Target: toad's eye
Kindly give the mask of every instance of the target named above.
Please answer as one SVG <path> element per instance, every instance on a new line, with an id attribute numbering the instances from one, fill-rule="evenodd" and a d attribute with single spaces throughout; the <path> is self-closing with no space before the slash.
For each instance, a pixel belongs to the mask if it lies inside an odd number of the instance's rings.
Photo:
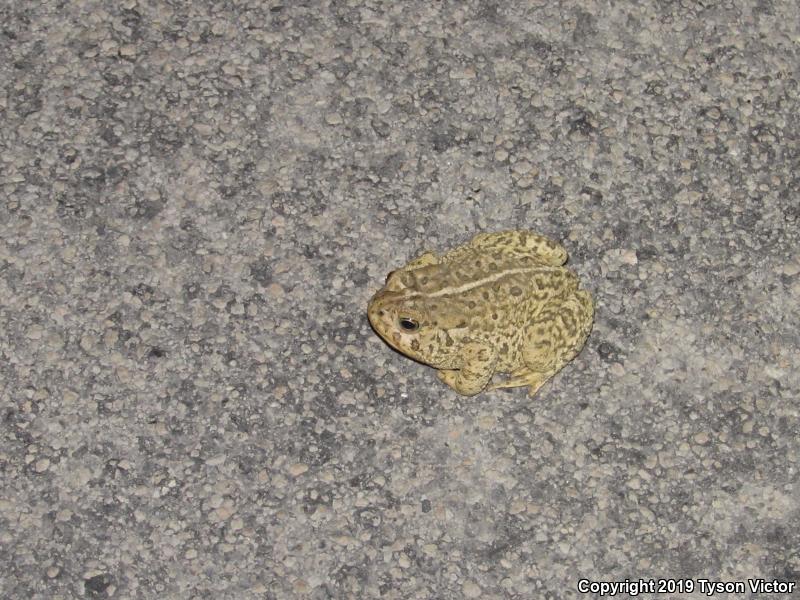
<path id="1" fill-rule="evenodd" d="M 419 327 L 419 323 L 415 320 L 404 317 L 400 317 L 399 322 L 400 326 L 405 330 L 410 331 L 416 331 Z"/>

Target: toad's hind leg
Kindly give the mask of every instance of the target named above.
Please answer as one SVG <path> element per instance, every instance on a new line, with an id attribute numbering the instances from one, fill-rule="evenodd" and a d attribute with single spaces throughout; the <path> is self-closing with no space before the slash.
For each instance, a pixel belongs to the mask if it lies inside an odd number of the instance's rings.
<path id="1" fill-rule="evenodd" d="M 588 292 L 580 290 L 573 293 L 566 299 L 560 299 L 550 303 L 524 331 L 525 343 L 522 354 L 524 365 L 512 373 L 510 379 L 493 385 L 491 389 L 528 386 L 530 395 L 535 395 L 539 388 L 576 356 L 584 345 L 592 326 L 594 311 L 591 297 Z"/>

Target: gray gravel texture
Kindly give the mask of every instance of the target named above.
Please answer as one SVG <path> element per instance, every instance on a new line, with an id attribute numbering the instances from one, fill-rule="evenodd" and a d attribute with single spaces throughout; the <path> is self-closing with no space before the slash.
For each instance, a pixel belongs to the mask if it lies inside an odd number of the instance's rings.
<path id="1" fill-rule="evenodd" d="M 2 396 L 0 459 L 0 598 L 399 599 L 590 598 L 577 590 L 578 579 L 682 578 L 742 581 L 754 577 L 800 582 L 799 400 L 800 382 L 800 9 L 795 1 L 650 2 L 556 1 L 379 3 L 374 1 L 78 2 L 4 2 L 0 11 L 0 373 Z M 364 305 L 389 272 L 426 248 L 444 250 L 482 231 L 531 229 L 565 242 L 572 266 L 597 299 L 597 320 L 586 349 L 532 400 L 521 389 L 461 399 L 437 380 L 434 371 L 392 352 L 369 330 Z M 708 598 L 695 592 L 639 597 Z"/>

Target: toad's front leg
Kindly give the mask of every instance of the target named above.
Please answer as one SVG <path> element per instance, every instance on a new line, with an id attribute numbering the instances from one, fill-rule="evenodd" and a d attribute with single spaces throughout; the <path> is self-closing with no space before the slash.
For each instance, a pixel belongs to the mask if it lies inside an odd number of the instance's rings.
<path id="1" fill-rule="evenodd" d="M 463 362 L 460 369 L 438 371 L 439 378 L 461 395 L 470 396 L 477 394 L 485 388 L 493 375 L 497 357 L 493 348 L 488 345 L 476 342 L 472 342 L 465 345 L 462 349 Z"/>

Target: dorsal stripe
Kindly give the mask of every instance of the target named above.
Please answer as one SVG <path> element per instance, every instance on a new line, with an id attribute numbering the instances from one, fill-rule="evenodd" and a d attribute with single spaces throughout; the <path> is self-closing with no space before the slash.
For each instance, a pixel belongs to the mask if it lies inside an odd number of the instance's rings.
<path id="1" fill-rule="evenodd" d="M 519 275 L 527 273 L 562 271 L 563 267 L 555 267 L 540 265 L 535 266 L 506 269 L 506 270 L 488 275 L 486 277 L 465 283 L 457 287 L 446 287 L 431 293 L 414 292 L 407 295 L 407 298 L 430 297 L 438 297 L 456 294 L 462 294 L 479 287 L 494 283 L 501 279 L 510 275 Z"/>

